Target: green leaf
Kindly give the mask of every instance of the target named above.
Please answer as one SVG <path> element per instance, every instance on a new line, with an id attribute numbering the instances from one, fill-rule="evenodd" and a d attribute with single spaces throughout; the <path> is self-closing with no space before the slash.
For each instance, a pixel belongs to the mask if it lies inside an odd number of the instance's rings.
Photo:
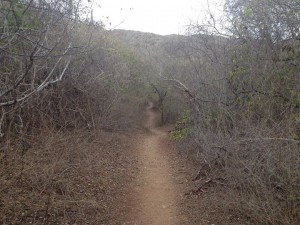
<path id="1" fill-rule="evenodd" d="M 244 12 L 245 17 L 246 17 L 250 18 L 253 14 L 253 13 L 252 9 L 248 6 L 248 8 L 247 6 Z"/>

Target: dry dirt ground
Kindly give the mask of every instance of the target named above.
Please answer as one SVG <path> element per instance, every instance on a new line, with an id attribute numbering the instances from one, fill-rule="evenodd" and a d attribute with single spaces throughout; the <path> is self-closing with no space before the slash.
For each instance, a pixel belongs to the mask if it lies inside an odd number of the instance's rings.
<path id="1" fill-rule="evenodd" d="M 168 131 L 173 128 L 169 126 L 158 127 L 159 115 L 158 111 L 150 104 L 145 111 L 144 128 L 132 133 L 124 132 L 107 132 L 90 135 L 80 134 L 76 135 L 72 134 L 43 135 L 37 140 L 33 140 L 34 145 L 25 152 L 21 145 L 19 146 L 8 143 L 0 148 L 0 224 L 30 224 L 43 225 L 66 224 L 121 225 L 186 225 L 213 224 L 215 221 L 209 221 L 206 211 L 201 205 L 204 195 L 185 195 L 190 191 L 197 188 L 197 184 L 192 181 L 198 167 L 194 165 L 181 154 L 169 139 Z"/>
<path id="2" fill-rule="evenodd" d="M 136 178 L 132 183 L 123 206 L 126 212 L 125 221 L 119 224 L 138 225 L 172 225 L 195 224 L 208 224 L 202 217 L 197 204 L 198 200 L 196 195 L 191 196 L 185 194 L 193 188 L 191 181 L 193 173 L 188 169 L 188 165 L 181 159 L 173 145 L 169 142 L 168 131 L 172 128 L 168 126 L 162 127 L 158 127 L 159 121 L 159 114 L 153 106 L 150 102 L 145 112 L 145 132 L 137 134 L 134 140 L 136 158 L 138 162 L 136 169 Z"/>
<path id="3" fill-rule="evenodd" d="M 158 115 L 151 105 L 148 105 L 146 113 L 146 122 L 145 127 L 148 129 L 149 133 L 140 137 L 136 144 L 140 170 L 142 171 L 137 178 L 135 192 L 131 200 L 131 213 L 129 216 L 129 221 L 123 224 L 166 224 L 164 225 L 178 224 L 180 214 L 176 203 L 181 199 L 180 193 L 182 193 L 174 183 L 172 179 L 174 175 L 169 162 L 168 151 L 170 151 L 168 144 L 166 142 L 167 136 L 166 132 L 157 128 L 158 122 Z"/>

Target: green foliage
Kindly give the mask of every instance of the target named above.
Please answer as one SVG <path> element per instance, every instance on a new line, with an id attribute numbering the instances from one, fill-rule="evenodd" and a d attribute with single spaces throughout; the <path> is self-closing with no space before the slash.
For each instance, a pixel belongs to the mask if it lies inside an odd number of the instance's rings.
<path id="1" fill-rule="evenodd" d="M 176 129 L 171 132 L 171 137 L 174 141 L 175 140 L 179 141 L 184 139 L 187 138 L 191 131 L 191 122 L 190 124 L 191 111 L 189 110 L 184 110 L 182 114 L 180 116 L 176 123 L 175 128 Z"/>
<path id="2" fill-rule="evenodd" d="M 37 30 L 41 28 L 41 21 L 40 21 L 35 18 L 34 17 L 34 13 L 32 9 L 31 8 L 27 8 L 22 4 L 21 4 L 19 0 L 15 0 L 10 4 L 6 5 L 1 9 L 2 13 L 6 15 L 5 19 L 6 19 L 8 27 L 10 28 L 9 32 L 16 32 L 21 29 L 30 29 Z M 43 19 L 46 20 L 45 16 Z"/>
<path id="3" fill-rule="evenodd" d="M 23 15 L 22 15 L 24 11 L 25 10 L 23 5 L 17 0 L 13 2 L 12 2 L 6 10 L 7 11 L 6 15 L 6 19 L 8 23 L 8 26 L 12 27 L 15 31 L 21 27 L 23 22 Z"/>
<path id="4" fill-rule="evenodd" d="M 253 12 L 251 8 L 251 6 L 250 8 L 249 6 L 245 8 L 244 13 L 245 17 L 246 17 L 250 18 L 253 14 Z"/>
<path id="5" fill-rule="evenodd" d="M 235 78 L 242 76 L 247 75 L 249 72 L 248 68 L 244 67 L 238 67 L 236 68 L 235 68 L 230 71 L 229 72 L 229 78 L 231 81 L 234 77 Z"/>
<path id="6" fill-rule="evenodd" d="M 209 112 L 206 118 L 206 124 L 211 127 L 215 130 L 220 131 L 224 133 L 227 131 L 225 130 L 229 130 L 229 127 L 233 125 L 232 124 L 233 119 L 231 113 L 226 109 L 221 107 L 221 108 L 216 109 Z"/>
<path id="7" fill-rule="evenodd" d="M 295 120 L 296 124 L 300 124 L 300 116 L 299 116 L 295 118 Z"/>

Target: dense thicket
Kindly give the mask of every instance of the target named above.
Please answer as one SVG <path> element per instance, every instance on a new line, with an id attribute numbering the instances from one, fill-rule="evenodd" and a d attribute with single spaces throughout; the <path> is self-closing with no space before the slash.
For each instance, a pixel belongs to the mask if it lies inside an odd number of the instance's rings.
<path id="1" fill-rule="evenodd" d="M 181 112 L 174 131 L 170 135 L 177 140 L 182 140 L 183 148 L 189 157 L 198 162 L 199 171 L 194 180 L 199 183 L 199 193 L 210 186 L 217 187 L 204 196 L 206 200 L 206 212 L 211 212 L 207 219 L 213 218 L 220 224 L 298 224 L 300 220 L 299 194 L 300 184 L 300 152 L 300 31 L 300 6 L 297 0 L 262 0 L 234 1 L 228 0 L 224 6 L 224 15 L 214 15 L 209 6 L 207 20 L 202 23 L 191 24 L 188 29 L 188 36 L 171 36 L 163 37 L 133 33 L 119 35 L 142 55 L 150 57 L 155 73 L 155 77 L 159 80 L 160 88 L 171 90 L 168 97 L 171 99 L 166 106 L 176 115 Z"/>
<path id="2" fill-rule="evenodd" d="M 300 7 L 298 1 L 292 0 L 283 1 L 271 0 L 263 0 L 235 1 L 228 0 L 224 6 L 225 14 L 220 21 L 209 11 L 209 23 L 201 24 L 192 24 L 189 29 L 191 41 L 184 43 L 187 55 L 185 68 L 190 65 L 191 70 L 183 76 L 178 73 L 177 83 L 187 93 L 187 97 L 192 104 L 192 113 L 184 126 L 178 126 L 178 132 L 184 132 L 188 129 L 196 149 L 196 156 L 200 163 L 200 170 L 195 180 L 210 180 L 220 188 L 220 193 L 211 194 L 207 207 L 217 211 L 219 216 L 224 219 L 224 215 L 228 216 L 225 224 L 232 223 L 236 224 L 241 220 L 246 221 L 250 224 L 298 224 L 300 220 L 299 190 L 300 186 L 300 155 L 299 151 L 300 143 L 300 122 L 300 35 L 299 31 Z"/>
<path id="3" fill-rule="evenodd" d="M 113 205 L 122 194 L 116 190 L 124 188 L 123 182 L 128 182 L 125 173 L 124 164 L 129 165 L 128 153 L 123 150 L 128 148 L 128 140 L 123 140 L 121 134 L 116 135 L 113 133 L 131 129 L 135 126 L 140 114 L 139 105 L 143 103 L 145 94 L 141 90 L 145 89 L 139 76 L 145 64 L 126 46 L 107 33 L 100 23 L 91 21 L 88 7 L 80 1 L 55 0 L 51 1 L 12 0 L 0 2 L 0 219 L 2 224 L 85 224 L 89 223 L 100 224 L 112 221 L 111 215 L 117 210 Z"/>
<path id="4" fill-rule="evenodd" d="M 2 1 L 0 18 L 1 26 L 0 59 L 1 63 L 0 80 L 1 89 L 0 98 L 1 116 L 0 125 L 2 137 L 8 137 L 10 134 L 20 136 L 44 129 L 52 129 L 56 130 L 63 129 L 71 130 L 75 128 L 84 128 L 91 129 L 97 126 L 105 126 L 104 121 L 109 121 L 105 118 L 115 116 L 111 109 L 118 106 L 120 98 L 131 91 L 130 85 L 138 82 L 139 68 L 143 65 L 135 57 L 131 51 L 106 34 L 103 28 L 89 19 L 88 9 L 81 1 L 71 1 L 67 2 L 59 0 L 55 1 Z"/>
<path id="5" fill-rule="evenodd" d="M 296 0 L 227 0 L 224 6 L 224 16 L 214 15 L 208 7 L 208 21 L 189 25 L 188 36 L 161 36 L 136 32 L 116 31 L 107 33 L 102 26 L 90 20 L 88 8 L 76 1 L 55 0 L 51 1 L 2 1 L 0 11 L 0 130 L 1 138 L 0 160 L 11 166 L 1 174 L 2 179 L 8 181 L 0 191 L 7 191 L 16 177 L 34 181 L 32 190 L 43 193 L 46 188 L 58 190 L 52 184 L 59 183 L 56 174 L 65 174 L 65 168 L 60 165 L 71 165 L 78 170 L 73 150 L 69 149 L 58 166 L 51 156 L 51 142 L 59 146 L 55 157 L 59 159 L 63 143 L 60 139 L 63 133 L 69 132 L 105 130 L 123 130 L 134 126 L 140 106 L 146 98 L 157 102 L 166 120 L 173 122 L 177 116 L 176 129 L 170 133 L 173 138 L 181 141 L 184 150 L 200 169 L 194 180 L 199 183 L 198 193 L 208 190 L 201 200 L 206 206 L 206 215 L 221 224 L 300 224 L 300 65 L 300 3 Z M 33 171 L 29 157 L 42 161 L 34 154 L 45 155 L 50 168 L 54 169 L 33 176 L 24 170 L 24 156 L 28 167 L 27 171 Z M 50 140 L 45 144 L 45 150 L 30 150 L 41 133 Z M 19 162 L 22 167 L 8 180 L 8 175 Z M 82 158 L 87 156 L 86 152 L 81 149 Z M 48 174 L 54 177 L 50 184 Z M 101 159 L 101 154 L 91 152 Z M 76 215 L 86 216 L 82 212 Z"/>

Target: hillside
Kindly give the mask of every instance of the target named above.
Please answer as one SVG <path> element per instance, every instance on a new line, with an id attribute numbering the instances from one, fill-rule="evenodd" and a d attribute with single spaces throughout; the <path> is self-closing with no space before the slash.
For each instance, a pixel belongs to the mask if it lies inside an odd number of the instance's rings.
<path id="1" fill-rule="evenodd" d="M 246 1 L 242 0 L 226 1 L 224 18 L 214 17 L 210 11 L 205 21 L 189 24 L 187 35 L 173 35 L 165 36 L 135 31 L 117 30 L 107 31 L 102 22 L 95 22 L 92 10 L 79 2 L 59 0 L 47 1 L 14 0 L 1 2 L 0 17 L 0 224 L 34 224 L 38 225 L 71 224 L 92 224 L 115 225 L 125 224 L 158 225 L 227 224 L 300 225 L 300 148 L 300 6 L 297 0 L 287 0 L 283 3 L 277 0 Z"/>
<path id="2" fill-rule="evenodd" d="M 167 60 L 171 58 L 180 58 L 184 59 L 187 53 L 187 49 L 186 48 L 188 44 L 194 37 L 179 35 L 170 35 L 164 36 L 147 33 L 138 32 L 134 31 L 129 31 L 115 30 L 111 31 L 112 35 L 116 37 L 127 45 L 133 47 L 137 53 L 146 58 L 153 58 L 157 63 L 163 60 Z"/>

